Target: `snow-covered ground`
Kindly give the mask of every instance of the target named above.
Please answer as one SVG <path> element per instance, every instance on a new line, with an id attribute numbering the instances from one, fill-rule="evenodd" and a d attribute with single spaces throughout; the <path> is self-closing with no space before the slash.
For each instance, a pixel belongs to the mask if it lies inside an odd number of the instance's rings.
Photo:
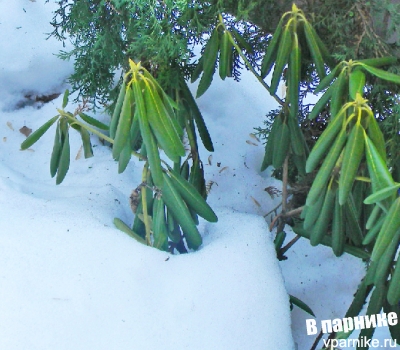
<path id="1" fill-rule="evenodd" d="M 65 79 L 72 70 L 72 65 L 53 56 L 63 47 L 53 39 L 45 40 L 52 27 L 48 24 L 56 4 L 29 0 L 0 1 L 0 35 L 2 46 L 0 53 L 0 280 L 0 349 L 13 350 L 75 349 L 224 350 L 238 349 L 271 350 L 310 349 L 315 337 L 307 335 L 305 322 L 310 316 L 296 307 L 290 313 L 288 293 L 306 302 L 313 310 L 319 320 L 343 317 L 365 268 L 359 260 L 347 255 L 338 259 L 325 247 L 312 248 L 307 240 L 300 240 L 287 254 L 288 260 L 277 263 L 272 242 L 273 237 L 263 216 L 279 203 L 279 198 L 272 199 L 264 189 L 270 186 L 280 188 L 280 182 L 259 171 L 264 148 L 251 134 L 275 103 L 250 74 L 244 74 L 241 83 L 215 81 L 209 91 L 198 101 L 214 141 L 215 151 L 213 155 L 202 149 L 207 181 L 213 182 L 208 201 L 220 218 L 217 224 L 199 223 L 204 243 L 198 252 L 176 256 L 141 245 L 115 228 L 112 223 L 115 216 L 129 223 L 134 219 L 128 201 L 129 193 L 140 183 L 142 163 L 133 160 L 125 172 L 119 176 L 109 148 L 93 137 L 95 157 L 85 160 L 80 155 L 80 139 L 72 132 L 71 146 L 72 158 L 69 174 L 59 187 L 49 175 L 49 163 L 54 134 L 54 128 L 27 151 L 18 150 L 25 136 L 18 130 L 24 126 L 35 130 L 54 115 L 62 102 L 60 97 L 38 108 L 23 96 L 60 93 L 66 88 Z M 390 338 L 386 332 L 380 332 L 379 339 Z M 66 108 L 72 111 L 76 106 Z"/>

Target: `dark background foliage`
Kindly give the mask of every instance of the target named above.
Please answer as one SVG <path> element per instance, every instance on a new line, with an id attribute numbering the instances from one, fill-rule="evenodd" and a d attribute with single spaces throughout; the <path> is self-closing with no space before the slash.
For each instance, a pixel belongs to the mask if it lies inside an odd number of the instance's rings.
<path id="1" fill-rule="evenodd" d="M 246 51 L 246 56 L 255 68 L 259 67 L 269 41 L 282 14 L 290 9 L 293 2 L 286 0 L 277 1 L 269 0 L 256 1 L 244 0 L 237 1 L 227 0 L 204 1 L 200 0 L 131 1 L 125 0 L 58 0 L 59 8 L 54 14 L 52 35 L 63 41 L 72 41 L 73 50 L 60 52 L 60 58 L 74 60 L 75 70 L 70 79 L 72 90 L 79 91 L 79 98 L 89 100 L 96 107 L 103 105 L 112 108 L 119 86 L 115 83 L 121 80 L 121 71 L 126 70 L 129 58 L 142 63 L 157 79 L 166 91 L 173 88 L 182 74 L 188 79 L 195 68 L 194 52 L 196 43 L 202 48 L 215 27 L 218 13 L 223 13 L 226 26 L 237 29 L 251 46 L 252 52 Z M 397 0 L 342 0 L 336 1 L 303 0 L 294 2 L 305 12 L 336 61 L 400 55 L 397 31 L 400 21 L 400 5 Z M 372 78 L 366 95 L 383 126 L 386 137 L 398 136 L 398 108 L 394 108 L 397 101 L 398 86 Z M 302 86 L 302 96 L 314 91 L 318 80 L 306 59 L 303 63 Z M 240 80 L 240 70 L 244 67 L 236 54 L 234 66 L 234 79 Z M 392 144 L 394 164 L 398 163 L 396 152 L 399 137 L 394 137 Z M 305 118 L 309 108 L 300 100 L 302 113 L 300 119 Z M 397 74 L 400 67 L 396 64 L 386 68 Z M 308 123 L 303 128 L 308 129 Z"/>

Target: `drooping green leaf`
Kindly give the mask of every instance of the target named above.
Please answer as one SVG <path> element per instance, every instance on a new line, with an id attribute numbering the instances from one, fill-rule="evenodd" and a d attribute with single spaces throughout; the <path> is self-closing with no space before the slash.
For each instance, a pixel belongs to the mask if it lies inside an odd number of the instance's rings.
<path id="1" fill-rule="evenodd" d="M 363 143 L 364 130 L 360 122 L 357 122 L 350 133 L 345 148 L 339 181 L 339 202 L 342 206 L 346 201 L 351 190 L 362 158 L 364 153 L 364 141 Z"/>
<path id="2" fill-rule="evenodd" d="M 316 34 L 311 25 L 309 22 L 305 21 L 303 26 L 305 35 L 311 55 L 320 79 L 324 78 L 326 74 L 324 65 L 324 61 L 316 38 Z"/>
<path id="3" fill-rule="evenodd" d="M 371 113 L 369 119 L 367 133 L 372 142 L 376 148 L 383 161 L 386 162 L 386 145 L 384 137 L 382 132 L 375 117 L 374 113 Z"/>
<path id="4" fill-rule="evenodd" d="M 270 40 L 264 57 L 262 62 L 261 71 L 261 77 L 264 78 L 268 75 L 276 59 L 282 32 L 283 28 L 283 23 L 284 19 L 282 16 L 276 28 L 271 40 Z"/>
<path id="5" fill-rule="evenodd" d="M 137 108 L 139 123 L 141 133 L 145 147 L 148 160 L 150 167 L 151 172 L 154 183 L 158 188 L 161 188 L 163 183 L 163 178 L 161 165 L 161 161 L 158 149 L 156 142 L 155 137 L 152 132 L 149 124 L 148 119 L 144 98 L 142 92 L 142 88 L 140 82 L 136 82 L 132 84 L 132 86 L 136 102 L 137 104 Z"/>
<path id="6" fill-rule="evenodd" d="M 52 178 L 56 175 L 58 168 L 59 165 L 63 142 L 62 141 L 62 137 L 60 129 L 60 121 L 58 121 L 54 140 L 53 148 L 50 161 L 50 173 Z"/>
<path id="7" fill-rule="evenodd" d="M 332 96 L 334 89 L 334 85 L 338 83 L 335 81 L 320 98 L 314 106 L 309 115 L 308 114 L 308 119 L 312 120 L 316 118 L 323 110 L 327 105 Z"/>
<path id="8" fill-rule="evenodd" d="M 131 88 L 127 87 L 123 104 L 121 111 L 121 114 L 116 131 L 113 147 L 112 154 L 114 159 L 118 159 L 120 154 L 122 150 L 125 146 L 127 144 L 130 132 L 131 125 L 133 117 L 132 114 L 131 102 L 132 92 Z"/>
<path id="9" fill-rule="evenodd" d="M 311 205 L 317 201 L 323 190 L 328 182 L 337 161 L 342 151 L 347 138 L 346 130 L 342 129 L 333 144 L 332 147 L 325 158 L 308 194 L 306 204 Z"/>
<path id="10" fill-rule="evenodd" d="M 131 237 L 133 238 L 140 243 L 147 245 L 145 239 L 144 239 L 139 235 L 129 228 L 123 221 L 118 218 L 114 218 L 114 224 L 118 229 L 127 234 Z"/>
<path id="11" fill-rule="evenodd" d="M 398 189 L 400 188 L 400 184 L 398 183 L 397 183 L 393 185 L 382 189 L 377 191 L 370 195 L 364 200 L 364 204 L 372 204 L 383 200 L 392 196 L 396 194 Z"/>
<path id="12" fill-rule="evenodd" d="M 179 173 L 175 171 L 171 168 L 170 167 L 168 173 L 172 182 L 172 183 L 184 200 L 189 207 L 199 215 L 205 219 L 210 222 L 217 222 L 218 220 L 217 216 L 205 200 L 193 185 L 182 177 Z"/>
<path id="13" fill-rule="evenodd" d="M 398 62 L 396 57 L 379 57 L 381 58 L 377 58 L 367 59 L 357 60 L 357 62 L 373 67 L 379 67 L 388 65 L 392 65 Z"/>
<path id="14" fill-rule="evenodd" d="M 174 186 L 167 174 L 163 174 L 164 180 L 162 190 L 162 197 L 168 208 L 171 212 L 175 221 L 181 226 L 189 248 L 196 250 L 201 246 L 202 240 L 201 236 L 199 233 L 191 215 L 187 207 L 179 193 Z"/>
<path id="15" fill-rule="evenodd" d="M 93 157 L 93 151 L 90 138 L 90 135 L 88 131 L 82 127 L 81 126 L 79 131 L 81 136 L 82 144 L 84 152 L 84 157 L 87 158 Z"/>
<path id="16" fill-rule="evenodd" d="M 301 49 L 298 40 L 297 33 L 293 33 L 293 43 L 292 50 L 290 56 L 288 70 L 289 79 L 288 80 L 288 94 L 290 106 L 290 118 L 297 121 L 298 120 L 299 98 L 299 87 L 301 76 Z"/>
<path id="17" fill-rule="evenodd" d="M 348 99 L 348 78 L 346 70 L 342 70 L 337 79 L 331 87 L 332 89 L 332 93 L 330 105 L 330 112 L 331 116 L 335 116 L 338 112 L 339 113 L 343 105 Z"/>
<path id="18" fill-rule="evenodd" d="M 148 119 L 150 125 L 153 132 L 156 137 L 157 141 L 168 157 L 174 162 L 178 161 L 180 157 L 185 155 L 185 150 L 177 131 L 172 121 L 173 116 L 170 116 L 164 106 L 157 92 L 153 90 L 151 84 L 146 84 L 144 91 L 144 98 L 146 106 Z"/>
<path id="19" fill-rule="evenodd" d="M 338 64 L 328 75 L 321 80 L 314 92 L 316 94 L 320 93 L 321 92 L 325 89 L 329 87 L 334 79 L 338 76 L 340 68 L 342 68 L 342 64 Z"/>
<path id="20" fill-rule="evenodd" d="M 365 74 L 359 69 L 355 69 L 357 70 L 353 70 L 350 74 L 349 81 L 349 95 L 351 99 L 355 100 L 356 98 L 357 93 L 358 93 L 362 96 L 363 96 L 365 83 Z"/>
<path id="21" fill-rule="evenodd" d="M 367 161 L 368 171 L 371 178 L 372 188 L 373 192 L 376 192 L 381 189 L 389 187 L 395 185 L 392 177 L 384 161 L 373 143 L 366 133 L 364 131 L 365 148 L 365 152 Z"/>
<path id="22" fill-rule="evenodd" d="M 345 114 L 343 110 L 343 113 L 338 114 L 332 118 L 328 126 L 321 135 L 312 149 L 310 154 L 307 160 L 306 167 L 306 172 L 310 172 L 314 170 L 323 158 L 325 154 L 330 148 L 336 137 L 342 128 L 345 120 Z"/>
<path id="23" fill-rule="evenodd" d="M 80 112 L 79 115 L 84 121 L 91 125 L 103 130 L 109 130 L 109 126 L 108 126 L 96 119 L 82 112 Z"/>
<path id="24" fill-rule="evenodd" d="M 49 120 L 25 139 L 26 140 L 21 143 L 21 150 L 25 150 L 27 149 L 39 140 L 54 123 L 58 120 L 59 116 L 57 115 Z"/>
<path id="25" fill-rule="evenodd" d="M 289 299 L 290 303 L 295 305 L 307 313 L 314 317 L 316 317 L 311 308 L 305 303 L 299 299 L 293 296 L 294 295 L 289 295 Z"/>
<path id="26" fill-rule="evenodd" d="M 183 95 L 191 111 L 198 130 L 199 134 L 204 146 L 208 151 L 213 152 L 214 150 L 213 144 L 209 133 L 206 125 L 204 121 L 203 117 L 197 104 L 184 79 L 181 79 L 181 86 Z"/>
<path id="27" fill-rule="evenodd" d="M 290 54 L 292 47 L 292 35 L 291 28 L 287 25 L 283 29 L 282 37 L 280 41 L 276 59 L 275 67 L 273 72 L 271 81 L 270 90 L 271 94 L 275 94 L 277 90 L 279 83 L 281 80 L 283 71 L 289 60 Z"/>
<path id="28" fill-rule="evenodd" d="M 114 139 L 121 114 L 121 112 L 125 98 L 126 91 L 125 78 L 124 80 L 121 87 L 113 113 L 110 123 L 109 129 L 110 131 L 110 137 Z"/>
<path id="29" fill-rule="evenodd" d="M 69 91 L 70 90 L 66 89 L 63 96 L 63 100 L 62 107 L 63 109 L 67 106 L 69 98 Z"/>
<path id="30" fill-rule="evenodd" d="M 379 78 L 393 83 L 400 84 L 400 76 L 383 70 L 381 69 L 372 67 L 368 65 L 363 64 L 362 66 L 364 70 Z"/>
<path id="31" fill-rule="evenodd" d="M 65 122 L 60 124 L 61 131 L 62 135 L 63 143 L 61 152 L 59 162 L 56 179 L 56 183 L 57 185 L 61 184 L 65 177 L 69 169 L 70 163 L 70 151 L 69 132 L 69 128 L 68 123 Z"/>
<path id="32" fill-rule="evenodd" d="M 400 198 L 399 196 L 391 206 L 380 231 L 377 238 L 371 257 L 371 261 L 378 261 L 385 252 L 396 233 L 400 228 Z"/>
<path id="33" fill-rule="evenodd" d="M 215 70 L 218 55 L 219 47 L 219 34 L 216 28 L 212 33 L 210 38 L 206 45 L 203 56 L 204 56 L 203 67 L 203 74 L 200 81 L 197 91 L 197 98 L 204 94 L 211 84 Z"/>

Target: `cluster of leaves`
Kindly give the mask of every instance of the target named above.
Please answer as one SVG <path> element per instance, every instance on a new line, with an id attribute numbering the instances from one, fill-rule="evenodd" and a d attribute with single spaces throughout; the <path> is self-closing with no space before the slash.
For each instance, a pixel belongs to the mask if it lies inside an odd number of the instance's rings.
<path id="1" fill-rule="evenodd" d="M 52 177 L 56 177 L 56 184 L 60 184 L 64 179 L 69 169 L 70 163 L 70 144 L 69 137 L 70 127 L 76 130 L 81 136 L 84 153 L 84 157 L 88 158 L 93 156 L 93 152 L 90 137 L 90 131 L 97 131 L 85 125 L 82 121 L 94 126 L 99 129 L 104 130 L 108 130 L 108 126 L 84 113 L 78 108 L 74 114 L 64 110 L 68 103 L 69 93 L 67 89 L 64 94 L 62 108 L 57 110 L 58 114 L 49 120 L 27 138 L 21 145 L 21 150 L 26 150 L 36 142 L 49 130 L 51 126 L 57 122 L 53 148 L 50 163 L 50 173 Z M 81 121 L 78 121 L 78 116 Z"/>
<path id="2" fill-rule="evenodd" d="M 132 206 L 136 214 L 131 228 L 116 217 L 114 222 L 117 227 L 140 242 L 163 250 L 185 252 L 189 249 L 198 249 L 202 242 L 201 236 L 197 229 L 198 215 L 211 222 L 217 222 L 217 217 L 206 201 L 205 181 L 202 164 L 197 151 L 198 147 L 195 134 L 195 123 L 205 146 L 210 152 L 214 149 L 202 116 L 183 78 L 180 88 L 174 90 L 175 101 L 168 96 L 149 72 L 139 64 L 129 61 L 130 69 L 125 75 L 110 125 L 106 125 L 79 111 L 73 114 L 64 110 L 68 102 L 68 89 L 64 97 L 63 105 L 58 114 L 29 136 L 21 145 L 21 149 L 27 149 L 44 135 L 55 122 L 57 125 L 50 165 L 51 177 L 57 175 L 55 184 L 60 184 L 64 179 L 70 166 L 70 153 L 69 134 L 71 127 L 81 133 L 85 157 L 93 156 L 90 140 L 89 131 L 113 144 L 112 152 L 113 158 L 119 162 L 119 172 L 125 171 L 132 155 L 146 161 L 143 170 L 142 182 L 131 196 Z M 182 140 L 185 129 L 192 150 L 181 165 L 181 158 L 187 156 Z M 165 155 L 173 162 L 173 168 L 160 158 L 160 149 L 164 151 Z M 109 137 L 98 129 L 109 131 Z"/>
<path id="3" fill-rule="evenodd" d="M 110 126 L 110 134 L 113 139 L 113 157 L 120 162 L 120 171 L 124 171 L 140 136 L 142 140 L 139 156 L 147 160 L 143 172 L 143 189 L 139 190 L 142 196 L 131 232 L 131 236 L 145 237 L 147 243 L 163 250 L 169 250 L 168 239 L 177 247 L 181 246 L 183 236 L 189 249 L 196 249 L 201 245 L 202 239 L 196 227 L 198 223 L 197 214 L 212 222 L 217 221 L 217 217 L 205 200 L 205 186 L 204 175 L 197 151 L 197 143 L 194 137 L 194 121 L 196 123 L 206 149 L 213 150 L 211 140 L 201 115 L 198 111 L 197 105 L 193 105 L 193 98 L 183 78 L 180 88 L 175 90 L 175 96 L 180 96 L 180 106 L 165 93 L 157 82 L 146 69 L 130 60 L 130 69 L 125 76 L 126 83 L 122 87 Z M 185 128 L 193 151 L 181 165 L 181 160 L 186 154 L 182 139 Z M 166 169 L 162 165 L 159 149 L 163 150 L 166 155 L 174 164 L 174 169 L 165 163 Z M 180 107 L 186 114 L 175 115 L 174 109 Z M 192 158 L 192 166 L 189 170 L 189 157 Z M 150 224 L 150 214 L 152 219 Z"/>
<path id="4" fill-rule="evenodd" d="M 274 93 L 286 66 L 286 82 L 288 94 L 282 109 L 276 115 L 268 137 L 262 170 L 271 165 L 276 168 L 287 166 L 289 159 L 297 160 L 295 164 L 299 171 L 316 174 L 304 206 L 295 212 L 301 212 L 300 219 L 294 227 L 295 233 L 309 239 L 312 245 L 324 244 L 332 247 L 334 253 L 340 257 L 345 251 L 369 262 L 367 272 L 345 317 L 354 317 L 360 313 L 368 295 L 372 292 L 366 314 L 379 313 L 383 307 L 387 312 L 399 311 L 400 291 L 398 287 L 400 276 L 400 264 L 396 259 L 396 253 L 400 245 L 400 199 L 398 192 L 400 185 L 394 181 L 387 164 L 387 146 L 375 114 L 364 97 L 368 80 L 378 79 L 393 84 L 400 84 L 400 76 L 388 72 L 380 68 L 397 63 L 394 57 L 341 61 L 332 67 L 332 60 L 314 31 L 306 31 L 308 23 L 300 10 L 293 4 L 293 9 L 282 17 L 264 57 L 261 74 L 266 76 L 271 66 L 275 67 L 272 76 L 270 91 Z M 320 79 L 316 92 L 324 92 L 308 115 L 308 119 L 316 119 L 329 104 L 327 128 L 322 132 L 304 163 L 297 158 L 299 149 L 307 143 L 297 143 L 294 128 L 290 129 L 290 119 L 298 126 L 300 122 L 298 107 L 301 54 L 306 44 Z M 281 224 L 278 228 L 277 239 L 282 247 L 285 235 Z M 367 329 L 360 332 L 360 337 L 372 337 L 374 329 Z M 398 327 L 390 327 L 393 339 L 399 339 Z M 299 46 L 297 39 L 303 30 L 306 39 Z M 351 333 L 336 333 L 336 338 L 347 338 Z M 387 114 L 383 120 L 393 121 Z M 331 67 L 327 76 L 325 66 Z M 281 216 L 285 217 L 285 205 Z"/>

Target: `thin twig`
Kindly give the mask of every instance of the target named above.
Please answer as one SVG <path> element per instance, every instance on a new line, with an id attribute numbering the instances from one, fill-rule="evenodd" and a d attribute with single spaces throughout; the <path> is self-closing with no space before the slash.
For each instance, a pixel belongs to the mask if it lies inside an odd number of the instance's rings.
<path id="1" fill-rule="evenodd" d="M 148 213 L 147 202 L 146 190 L 142 190 L 141 192 L 142 196 L 142 205 L 144 221 L 146 236 L 146 241 L 147 245 L 151 246 L 151 233 L 149 217 Z M 143 169 L 142 178 L 142 183 L 144 183 L 147 181 L 147 177 L 148 171 L 146 164 Z"/>
<path id="2" fill-rule="evenodd" d="M 323 335 L 322 328 L 321 330 L 314 342 L 311 348 L 309 349 L 312 350 L 316 350 L 317 347 Z"/>
<path id="3" fill-rule="evenodd" d="M 287 190 L 288 182 L 288 165 L 289 155 L 288 153 L 283 163 L 282 176 L 282 211 L 280 216 L 278 217 L 283 217 L 286 213 L 287 206 L 288 188 Z M 280 220 L 277 227 L 277 232 L 282 232 L 286 224 L 285 220 Z"/>
<path id="4" fill-rule="evenodd" d="M 274 226 L 275 226 L 276 221 L 283 215 L 281 214 L 280 214 L 276 216 L 272 221 L 269 227 L 269 230 L 272 231 Z"/>
<path id="5" fill-rule="evenodd" d="M 369 14 L 367 19 L 366 12 L 363 8 L 362 8 L 360 3 L 356 2 L 349 11 L 349 12 L 353 10 L 355 8 L 357 13 L 361 19 L 361 24 L 363 28 L 363 32 L 361 34 L 359 39 L 356 44 L 356 49 L 358 53 L 363 37 L 366 35 L 372 39 L 370 40 L 376 40 L 381 51 L 386 53 L 384 54 L 386 54 L 390 55 L 386 48 L 384 44 L 382 44 L 382 39 L 375 31 L 373 27 L 373 22 L 370 15 Z M 378 51 L 377 53 L 375 49 L 375 52 L 377 55 Z"/>
<path id="6" fill-rule="evenodd" d="M 279 252 L 282 256 L 283 255 L 298 241 L 301 237 L 302 236 L 298 235 L 297 236 L 293 238 L 290 242 L 279 250 Z"/>
<path id="7" fill-rule="evenodd" d="M 302 212 L 304 208 L 303 206 L 298 208 L 297 208 L 288 212 L 284 213 L 283 212 L 277 215 L 272 221 L 269 227 L 270 231 L 272 231 L 276 221 L 280 218 L 286 218 L 299 215 Z M 276 207 L 273 211 L 277 208 L 283 204 L 283 201 L 281 204 Z M 271 210 L 270 214 L 272 212 Z M 266 214 L 265 216 L 267 216 Z"/>
<path id="8" fill-rule="evenodd" d="M 304 206 L 302 206 L 287 212 L 284 214 L 282 215 L 285 217 L 291 217 L 296 216 L 300 214 L 301 214 L 304 208 Z"/>
<path id="9" fill-rule="evenodd" d="M 277 206 L 267 213 L 263 215 L 264 218 L 271 214 L 271 213 L 276 212 L 276 211 L 282 204 L 283 203 L 279 203 Z"/>
<path id="10" fill-rule="evenodd" d="M 73 121 L 73 123 L 78 125 L 82 127 L 103 139 L 108 142 L 112 144 L 114 143 L 114 140 L 93 128 L 84 123 L 81 122 L 71 115 L 67 113 L 63 110 L 59 109 L 56 110 L 59 112 L 60 116 L 66 117 L 72 121 Z"/>
<path id="11" fill-rule="evenodd" d="M 286 213 L 287 203 L 288 191 L 287 187 L 288 183 L 288 168 L 289 154 L 288 154 L 285 159 L 283 164 L 282 177 L 282 213 L 284 214 Z"/>

